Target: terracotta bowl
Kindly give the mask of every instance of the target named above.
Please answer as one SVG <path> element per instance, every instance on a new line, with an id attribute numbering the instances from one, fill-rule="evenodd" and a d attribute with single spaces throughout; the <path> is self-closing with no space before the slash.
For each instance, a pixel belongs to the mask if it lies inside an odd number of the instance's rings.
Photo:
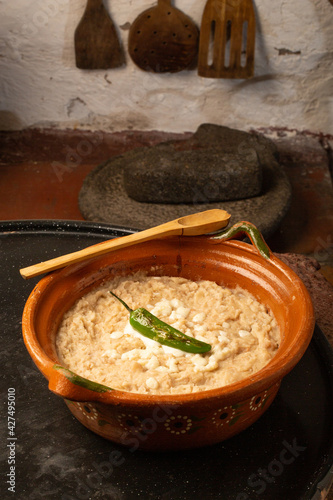
<path id="1" fill-rule="evenodd" d="M 26 346 L 35 364 L 48 380 L 50 390 L 63 398 L 73 415 L 85 426 L 107 439 L 125 445 L 131 449 L 164 450 L 184 449 L 209 445 L 222 441 L 240 432 L 255 422 L 269 407 L 277 393 L 282 379 L 299 361 L 309 344 L 314 328 L 314 316 L 312 304 L 305 286 L 293 271 L 273 255 L 268 260 L 260 256 L 252 245 L 239 241 L 229 241 L 222 243 L 205 236 L 201 237 L 176 237 L 147 242 L 53 272 L 41 279 L 28 298 L 23 315 L 23 335 Z M 142 269 L 152 275 L 181 276 L 192 280 L 207 279 L 232 288 L 238 285 L 248 290 L 261 302 L 271 309 L 280 325 L 282 340 L 276 355 L 268 365 L 250 377 L 224 387 L 191 394 L 155 396 L 125 392 L 110 389 L 82 378 L 59 366 L 55 346 L 56 333 L 63 314 L 80 297 L 117 274 L 130 274 Z"/>

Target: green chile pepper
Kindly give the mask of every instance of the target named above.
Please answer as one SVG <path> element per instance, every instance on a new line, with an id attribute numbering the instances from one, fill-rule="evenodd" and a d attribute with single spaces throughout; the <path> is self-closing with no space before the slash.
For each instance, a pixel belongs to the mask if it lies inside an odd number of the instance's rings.
<path id="1" fill-rule="evenodd" d="M 260 255 L 267 259 L 271 258 L 270 257 L 270 251 L 263 238 L 259 230 L 251 223 L 245 221 L 241 221 L 215 235 L 212 239 L 216 239 L 221 241 L 225 241 L 233 238 L 245 233 L 250 239 L 252 243 L 257 249 Z"/>
<path id="2" fill-rule="evenodd" d="M 110 290 L 111 295 L 118 299 L 130 313 L 130 323 L 133 328 L 144 336 L 149 338 L 161 344 L 187 352 L 192 353 L 204 353 L 211 350 L 211 345 L 188 336 L 164 322 L 160 320 L 143 307 L 133 310 L 121 299 Z"/>
<path id="3" fill-rule="evenodd" d="M 83 377 L 60 365 L 54 364 L 52 368 L 62 373 L 68 380 L 74 384 L 96 392 L 103 393 L 109 391 L 113 391 L 114 389 L 90 380 Z"/>

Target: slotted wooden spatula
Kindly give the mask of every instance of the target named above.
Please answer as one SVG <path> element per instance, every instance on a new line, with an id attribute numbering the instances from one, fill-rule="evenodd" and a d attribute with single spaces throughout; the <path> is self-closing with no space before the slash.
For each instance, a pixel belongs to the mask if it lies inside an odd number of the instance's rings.
<path id="1" fill-rule="evenodd" d="M 211 78 L 249 78 L 253 76 L 254 70 L 255 32 L 255 15 L 252 0 L 208 0 L 203 13 L 200 33 L 198 63 L 198 75 Z"/>
<path id="2" fill-rule="evenodd" d="M 124 53 L 114 25 L 106 10 L 102 0 L 88 0 L 85 11 L 81 20 L 76 29 L 74 38 L 75 46 L 76 66 L 81 69 L 106 69 L 119 67 L 125 62 Z"/>

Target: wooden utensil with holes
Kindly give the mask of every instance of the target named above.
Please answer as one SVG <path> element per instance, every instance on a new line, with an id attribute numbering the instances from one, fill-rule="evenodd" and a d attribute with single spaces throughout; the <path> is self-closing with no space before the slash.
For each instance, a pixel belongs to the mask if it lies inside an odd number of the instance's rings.
<path id="1" fill-rule="evenodd" d="M 123 237 L 106 241 L 93 246 L 34 265 L 24 268 L 20 270 L 22 277 L 26 279 L 76 263 L 81 262 L 90 258 L 105 254 L 111 251 L 133 245 L 137 243 L 147 241 L 158 238 L 174 235 L 200 235 L 219 230 L 227 226 L 231 215 L 220 209 L 212 209 L 205 211 L 188 215 L 149 229 Z"/>
<path id="2" fill-rule="evenodd" d="M 143 70 L 158 73 L 171 72 L 178 72 L 187 68 L 193 63 L 197 55 L 199 34 L 199 30 L 193 21 L 186 15 L 178 9 L 171 6 L 171 0 L 158 0 L 157 6 L 147 9 L 136 18 L 132 24 L 129 32 L 128 47 L 129 54 L 136 65 Z"/>
<path id="3" fill-rule="evenodd" d="M 74 38 L 75 46 L 76 66 L 81 69 L 106 69 L 119 67 L 124 64 L 125 60 L 124 53 L 114 25 L 106 10 L 102 0 L 88 0 L 85 11 L 81 20 L 76 29 Z"/>
<path id="4" fill-rule="evenodd" d="M 255 15 L 252 0 L 208 0 L 203 13 L 200 33 L 198 63 L 198 75 L 211 78 L 249 78 L 253 76 L 254 70 L 255 32 Z"/>

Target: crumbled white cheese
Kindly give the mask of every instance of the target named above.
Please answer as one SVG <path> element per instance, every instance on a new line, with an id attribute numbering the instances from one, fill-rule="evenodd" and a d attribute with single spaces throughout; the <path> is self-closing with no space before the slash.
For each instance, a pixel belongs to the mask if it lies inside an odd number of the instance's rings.
<path id="1" fill-rule="evenodd" d="M 135 360 L 140 359 L 140 349 L 133 349 L 131 350 L 126 352 L 121 355 L 121 359 L 124 360 Z"/>
<path id="2" fill-rule="evenodd" d="M 185 318 L 187 317 L 191 309 L 181 306 L 177 308 L 175 312 L 178 319 Z"/>
<path id="3" fill-rule="evenodd" d="M 221 342 L 227 342 L 228 340 L 228 338 L 226 332 L 222 331 L 219 332 L 218 341 Z"/>
<path id="4" fill-rule="evenodd" d="M 216 370 L 219 366 L 218 362 L 215 356 L 213 355 L 209 358 L 209 362 L 208 362 L 205 367 L 205 371 L 211 371 L 209 372 Z"/>
<path id="5" fill-rule="evenodd" d="M 165 354 L 170 354 L 175 357 L 180 357 L 185 355 L 186 356 L 190 356 L 191 354 L 185 352 L 178 349 L 176 349 L 172 347 L 164 345 L 162 345 L 162 348 Z"/>
<path id="6" fill-rule="evenodd" d="M 227 346 L 220 350 L 216 350 L 216 352 L 215 356 L 220 360 L 224 360 L 228 358 L 231 354 L 232 353 L 231 349 Z"/>
<path id="7" fill-rule="evenodd" d="M 195 331 L 197 332 L 201 332 L 201 333 L 206 330 L 206 327 L 203 325 L 196 325 L 195 327 Z"/>
<path id="8" fill-rule="evenodd" d="M 207 365 L 207 360 L 206 358 L 199 354 L 195 354 L 194 356 L 193 354 L 192 361 L 193 363 L 196 368 L 201 368 Z"/>
<path id="9" fill-rule="evenodd" d="M 157 389 L 159 386 L 159 384 L 157 380 L 153 377 L 149 377 L 146 381 L 146 386 L 150 389 Z"/>
<path id="10" fill-rule="evenodd" d="M 183 304 L 180 300 L 175 298 L 170 301 L 171 306 L 175 309 L 177 309 L 179 307 L 183 306 Z"/>
<path id="11" fill-rule="evenodd" d="M 206 314 L 202 312 L 201 313 L 197 313 L 193 318 L 193 322 L 198 323 L 200 323 L 204 321 L 205 320 Z"/>
<path id="12" fill-rule="evenodd" d="M 174 357 L 170 357 L 167 361 L 168 368 L 170 372 L 178 372 L 179 370 L 178 364 L 175 358 Z"/>
<path id="13" fill-rule="evenodd" d="M 146 368 L 151 369 L 156 369 L 160 364 L 158 358 L 154 355 L 147 361 L 146 366 Z"/>
<path id="14" fill-rule="evenodd" d="M 111 333 L 110 336 L 113 339 L 117 339 L 121 338 L 124 334 L 124 332 L 120 331 L 115 331 Z"/>
<path id="15" fill-rule="evenodd" d="M 160 300 L 162 301 L 156 303 L 155 305 L 150 311 L 152 314 L 158 317 L 161 316 L 169 316 L 172 312 L 172 307 L 169 301 L 165 299 Z"/>
<path id="16" fill-rule="evenodd" d="M 120 359 L 121 357 L 117 350 L 113 349 L 108 349 L 110 350 L 107 350 L 100 356 L 107 357 L 110 359 Z"/>

